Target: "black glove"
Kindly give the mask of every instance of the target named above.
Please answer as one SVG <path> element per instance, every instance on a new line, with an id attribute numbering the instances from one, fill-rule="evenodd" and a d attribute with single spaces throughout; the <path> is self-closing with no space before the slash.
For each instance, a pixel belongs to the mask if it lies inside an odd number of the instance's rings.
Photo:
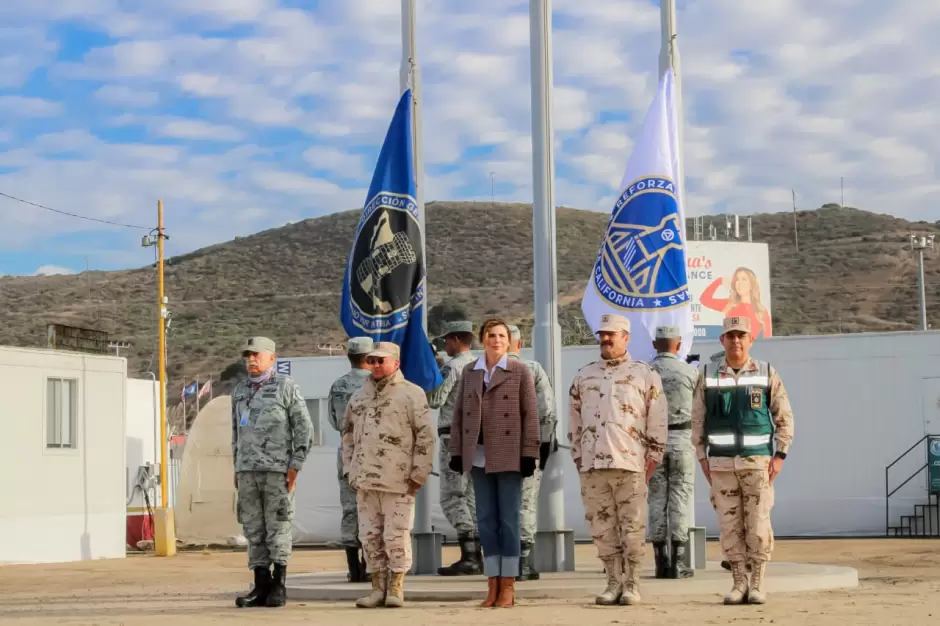
<path id="1" fill-rule="evenodd" d="M 522 457 L 520 461 L 520 472 L 523 478 L 531 477 L 534 473 L 536 465 L 536 459 L 529 457 Z"/>
<path id="2" fill-rule="evenodd" d="M 462 457 L 460 456 L 452 456 L 449 462 L 448 467 L 454 472 L 462 474 L 463 470 Z"/>
<path id="3" fill-rule="evenodd" d="M 540 444 L 539 457 L 539 469 L 544 471 L 548 459 L 551 454 L 554 450 L 552 448 L 552 442 L 550 441 L 548 442 L 544 442 Z"/>

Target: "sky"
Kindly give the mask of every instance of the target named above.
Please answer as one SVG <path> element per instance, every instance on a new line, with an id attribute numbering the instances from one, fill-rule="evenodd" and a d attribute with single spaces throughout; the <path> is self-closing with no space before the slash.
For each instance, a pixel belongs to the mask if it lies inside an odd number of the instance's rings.
<path id="1" fill-rule="evenodd" d="M 117 226 L 70 217 L 0 196 L 0 274 L 22 275 L 142 267 L 154 258 L 139 242 L 155 224 L 157 199 L 164 200 L 169 254 L 176 254 L 295 221 L 362 207 L 377 154 L 400 93 L 401 21 L 399 0 L 26 0 L 0 3 L 0 193 L 66 212 L 131 226 Z M 916 220 L 937 221 L 940 194 L 936 162 L 940 134 L 940 4 L 913 0 L 679 0 L 677 23 L 685 114 L 685 167 L 689 215 L 788 211 L 793 189 L 801 209 L 839 201 L 842 177 L 846 204 Z M 418 59 L 421 67 L 426 200 L 487 200 L 532 202 L 528 2 L 511 0 L 418 0 Z M 610 212 L 637 128 L 656 90 L 660 32 L 658 0 L 553 0 L 553 46 L 556 200 L 559 205 Z"/>

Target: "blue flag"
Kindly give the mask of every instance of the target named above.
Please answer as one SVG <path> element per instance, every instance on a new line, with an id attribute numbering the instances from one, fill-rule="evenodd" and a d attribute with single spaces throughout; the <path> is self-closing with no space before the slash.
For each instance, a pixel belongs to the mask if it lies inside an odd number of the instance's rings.
<path id="1" fill-rule="evenodd" d="M 423 311 L 426 304 L 426 271 L 417 203 L 412 140 L 412 92 L 408 88 L 400 98 L 379 156 L 348 259 L 342 294 L 340 317 L 348 337 L 369 336 L 375 341 L 386 341 L 399 344 L 401 352 L 401 369 L 405 378 L 428 391 L 439 386 L 443 381 L 423 325 Z"/>
<path id="2" fill-rule="evenodd" d="M 628 349 L 632 358 L 648 362 L 657 354 L 652 344 L 656 326 L 677 326 L 681 331 L 682 343 L 679 356 L 684 359 L 692 345 L 694 331 L 686 267 L 685 220 L 680 191 L 677 116 L 673 72 L 670 68 L 662 77 L 658 92 L 647 113 L 622 179 L 620 194 L 613 208 L 582 303 L 582 311 L 587 323 L 596 334 L 603 313 L 616 313 L 626 316 L 632 322 Z"/>

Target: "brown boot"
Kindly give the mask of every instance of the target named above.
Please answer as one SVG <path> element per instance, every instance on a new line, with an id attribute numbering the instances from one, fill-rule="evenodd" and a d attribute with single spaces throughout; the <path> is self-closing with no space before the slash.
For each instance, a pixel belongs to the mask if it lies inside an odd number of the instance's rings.
<path id="1" fill-rule="evenodd" d="M 766 565 L 766 561 L 752 561 L 751 566 L 751 572 L 749 589 L 748 594 L 748 603 L 753 604 L 764 604 L 766 601 L 766 593 L 763 588 Z"/>
<path id="2" fill-rule="evenodd" d="M 494 606 L 502 608 L 506 608 L 514 606 L 514 591 L 515 577 L 500 577 L 499 586 L 499 594 L 496 602 Z"/>
<path id="3" fill-rule="evenodd" d="M 733 586 L 731 590 L 724 598 L 724 604 L 743 604 L 748 594 L 748 584 L 746 568 L 744 561 L 732 561 L 731 564 L 733 580 Z"/>
<path id="4" fill-rule="evenodd" d="M 617 605 L 622 595 L 623 589 L 621 579 L 623 567 L 622 562 L 622 557 L 619 555 L 602 558 L 605 567 L 606 577 L 606 586 L 603 592 L 595 598 L 596 605 L 608 606 Z"/>
<path id="5" fill-rule="evenodd" d="M 620 599 L 620 605 L 626 605 L 633 606 L 641 603 L 641 597 L 639 591 L 639 563 L 627 561 L 623 587 L 623 592 Z"/>
<path id="6" fill-rule="evenodd" d="M 384 605 L 387 607 L 402 607 L 404 604 L 403 581 L 405 574 L 404 572 L 392 572 L 388 586 Z"/>
<path id="7" fill-rule="evenodd" d="M 380 570 L 372 573 L 372 592 L 368 595 L 358 599 L 355 605 L 360 608 L 376 608 L 384 603 L 386 594 L 388 575 L 388 570 Z"/>
<path id="8" fill-rule="evenodd" d="M 489 608 L 494 606 L 499 593 L 499 585 L 500 577 L 488 577 L 488 593 L 486 598 L 481 605 L 483 607 Z"/>

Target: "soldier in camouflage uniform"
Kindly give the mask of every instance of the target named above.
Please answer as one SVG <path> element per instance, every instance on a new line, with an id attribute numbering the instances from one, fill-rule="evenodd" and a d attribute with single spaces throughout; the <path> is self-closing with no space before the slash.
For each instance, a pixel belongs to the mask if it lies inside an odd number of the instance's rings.
<path id="1" fill-rule="evenodd" d="M 793 414 L 784 385 L 777 370 L 767 363 L 750 358 L 749 351 L 753 341 L 749 318 L 735 316 L 724 319 L 721 341 L 726 354 L 716 366 L 704 365 L 693 395 L 692 422 L 692 441 L 703 472 L 710 485 L 710 498 L 718 516 L 722 549 L 731 566 L 734 586 L 724 599 L 725 604 L 763 603 L 767 600 L 763 582 L 766 566 L 771 556 L 774 540 L 771 522 L 771 511 L 774 500 L 773 482 L 782 470 L 794 433 Z M 750 565 L 750 581 L 747 572 L 746 565 Z"/>
<path id="2" fill-rule="evenodd" d="M 636 604 L 641 601 L 639 590 L 639 568 L 644 555 L 648 482 L 664 453 L 667 437 L 668 408 L 659 375 L 646 363 L 630 359 L 626 349 L 629 339 L 630 321 L 621 314 L 604 314 L 598 332 L 602 360 L 588 364 L 579 370 L 570 388 L 568 437 L 575 466 L 578 470 L 585 515 L 599 557 L 604 564 L 607 580 L 606 589 L 595 599 L 598 605 Z"/>
<path id="3" fill-rule="evenodd" d="M 304 463 L 312 443 L 312 424 L 305 401 L 297 384 L 288 376 L 275 371 L 275 343 L 266 337 L 251 337 L 246 342 L 243 349 L 249 379 L 238 382 L 232 393 L 232 447 L 237 495 L 237 519 L 243 526 L 248 545 L 248 564 L 254 573 L 254 588 L 246 595 L 236 598 L 237 607 L 282 606 L 286 603 L 286 566 L 292 550 L 292 524 L 294 512 L 294 490 L 296 478 Z"/>
<path id="4" fill-rule="evenodd" d="M 373 608 L 383 604 L 387 607 L 401 607 L 404 603 L 403 579 L 412 566 L 411 530 L 414 520 L 415 496 L 432 470 L 435 439 L 432 420 L 424 391 L 417 385 L 406 380 L 400 370 L 400 349 L 395 343 L 378 342 L 367 356 L 372 375 L 351 398 L 346 410 L 343 434 L 343 465 L 350 485 L 357 493 L 359 530 L 372 583 L 372 593 L 356 601 L 356 607 Z"/>
<path id="5" fill-rule="evenodd" d="M 650 534 L 654 549 L 656 567 L 655 578 L 687 578 L 694 576 L 694 571 L 684 562 L 688 552 L 689 526 L 693 501 L 695 466 L 695 455 L 691 440 L 691 410 L 692 396 L 699 370 L 677 358 L 681 345 L 681 330 L 675 326 L 661 326 L 656 329 L 654 345 L 658 355 L 651 362 L 652 368 L 660 375 L 669 410 L 666 452 L 649 483 Z M 671 550 L 668 542 L 671 538 Z"/>
<path id="6" fill-rule="evenodd" d="M 449 468 L 451 455 L 449 451 L 450 431 L 453 418 L 453 411 L 461 375 L 465 366 L 475 360 L 471 350 L 473 339 L 473 330 L 471 321 L 460 320 L 446 323 L 441 335 L 446 353 L 451 359 L 444 363 L 441 372 L 443 381 L 441 385 L 427 394 L 429 408 L 440 410 L 438 424 L 439 443 L 438 448 L 440 496 L 441 507 L 446 518 L 457 533 L 461 554 L 459 560 L 450 565 L 438 568 L 438 574 L 445 576 L 482 574 L 482 549 L 476 524 L 475 495 L 469 475 L 455 472 Z"/>
<path id="7" fill-rule="evenodd" d="M 373 349 L 373 340 L 368 337 L 350 338 L 347 344 L 347 355 L 352 369 L 335 381 L 330 388 L 328 418 L 333 428 L 342 433 L 344 425 L 343 419 L 348 402 L 353 393 L 358 390 L 369 376 L 370 372 L 364 356 Z M 342 445 L 337 446 L 337 474 L 342 512 L 341 525 L 341 539 L 346 551 L 348 571 L 347 579 L 351 582 L 368 582 L 364 554 L 360 560 L 359 552 L 361 544 L 358 539 L 358 524 L 356 494 L 350 487 L 344 475 L 342 464 Z"/>
<path id="8" fill-rule="evenodd" d="M 537 513 L 542 471 L 551 453 L 557 450 L 557 440 L 555 434 L 557 420 L 554 393 L 547 374 L 541 365 L 536 361 L 520 358 L 522 346 L 521 332 L 517 326 L 510 324 L 510 348 L 507 356 L 523 362 L 533 375 L 539 410 L 540 436 L 540 462 L 533 475 L 523 479 L 521 509 L 521 532 L 520 573 L 516 581 L 535 580 L 540 578 L 539 572 L 535 569 L 532 555 L 537 529 Z"/>

